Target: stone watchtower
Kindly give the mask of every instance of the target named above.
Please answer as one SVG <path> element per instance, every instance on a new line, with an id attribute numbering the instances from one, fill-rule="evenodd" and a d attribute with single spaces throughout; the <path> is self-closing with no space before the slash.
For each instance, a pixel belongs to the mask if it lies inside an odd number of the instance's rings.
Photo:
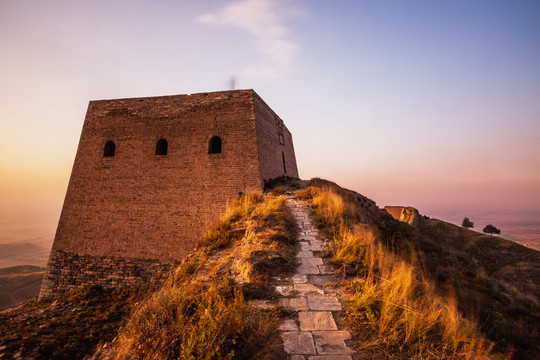
<path id="1" fill-rule="evenodd" d="M 209 93 L 142 98 L 90 101 L 60 219 L 40 293 L 42 297 L 90 284 L 109 286 L 160 283 L 170 271 L 195 245 L 204 232 L 225 210 L 227 203 L 244 193 L 262 191 L 267 180 L 281 176 L 298 177 L 292 137 L 282 121 L 252 89 Z"/>

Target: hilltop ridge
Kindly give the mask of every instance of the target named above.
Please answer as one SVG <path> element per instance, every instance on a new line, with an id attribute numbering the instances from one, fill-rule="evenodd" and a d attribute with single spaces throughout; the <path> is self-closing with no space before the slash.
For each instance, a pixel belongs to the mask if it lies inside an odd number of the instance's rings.
<path id="1" fill-rule="evenodd" d="M 40 302 L 33 301 L 0 313 L 0 353 L 8 360 L 18 354 L 39 359 L 82 358 L 94 354 L 93 359 L 144 358 L 159 351 L 163 358 L 175 358 L 181 349 L 197 360 L 197 351 L 209 352 L 208 360 L 231 354 L 236 359 L 286 359 L 277 331 L 279 320 L 293 315 L 277 306 L 280 296 L 271 283 L 271 277 L 289 277 L 297 265 L 294 257 L 297 239 L 293 219 L 283 205 L 283 195 L 296 197 L 312 207 L 312 220 L 325 240 L 321 254 L 334 268 L 335 288 L 344 306 L 341 319 L 353 334 L 349 344 L 362 358 L 383 359 L 489 358 L 533 359 L 540 353 L 539 344 L 540 253 L 503 239 L 482 234 L 441 221 L 422 217 L 415 227 L 395 219 L 370 199 L 325 180 L 278 179 L 268 184 L 265 195 L 245 195 L 213 226 L 199 243 L 197 250 L 186 258 L 162 289 L 106 290 L 92 288 Z M 74 319 L 74 313 L 81 330 L 64 335 Z M 253 308 L 253 300 L 271 304 L 267 309 Z M 219 333 L 221 341 L 208 343 L 207 334 Z M 216 310 L 205 316 L 208 304 L 214 304 Z M 212 353 L 202 344 L 213 344 Z"/>

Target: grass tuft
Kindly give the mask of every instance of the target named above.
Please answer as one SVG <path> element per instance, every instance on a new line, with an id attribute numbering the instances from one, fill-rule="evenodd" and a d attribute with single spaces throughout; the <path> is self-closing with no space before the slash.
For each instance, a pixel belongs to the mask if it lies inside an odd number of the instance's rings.
<path id="1" fill-rule="evenodd" d="M 201 241 L 199 242 L 199 246 L 206 247 L 207 251 L 211 251 L 229 246 L 229 245 L 242 236 L 245 229 L 240 224 L 241 220 L 250 216 L 255 209 L 257 205 L 264 201 L 263 195 L 259 193 L 250 193 L 235 201 L 232 205 L 228 207 L 224 215 L 218 220 L 216 224 L 209 229 Z"/>
<path id="2" fill-rule="evenodd" d="M 229 279 L 206 284 L 199 282 L 177 286 L 170 286 L 161 290 L 153 298 L 137 311 L 119 337 L 117 359 L 184 359 L 188 360 L 211 359 L 263 359 L 271 357 L 265 347 L 271 348 L 277 344 L 272 344 L 277 314 L 251 307 L 244 299 L 242 294 Z"/>

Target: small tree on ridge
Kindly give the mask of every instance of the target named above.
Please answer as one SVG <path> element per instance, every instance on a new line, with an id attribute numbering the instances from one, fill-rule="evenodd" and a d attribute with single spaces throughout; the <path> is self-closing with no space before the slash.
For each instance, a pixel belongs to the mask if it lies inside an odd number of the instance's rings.
<path id="1" fill-rule="evenodd" d="M 468 217 L 464 217 L 463 221 L 462 222 L 461 226 L 467 228 L 472 228 L 474 227 L 474 223 L 471 221 L 470 221 Z"/>
<path id="2" fill-rule="evenodd" d="M 499 234 L 502 232 L 499 229 L 494 226 L 490 224 L 483 229 L 483 232 L 487 234 L 488 233 L 492 236 L 494 234 Z"/>

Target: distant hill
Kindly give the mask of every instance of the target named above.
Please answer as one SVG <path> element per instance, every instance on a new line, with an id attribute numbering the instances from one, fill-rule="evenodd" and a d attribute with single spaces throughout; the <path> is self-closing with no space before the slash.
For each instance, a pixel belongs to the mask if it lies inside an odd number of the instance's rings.
<path id="1" fill-rule="evenodd" d="M 42 266 L 46 266 L 47 260 L 48 260 L 49 250 L 30 242 L 11 242 L 13 243 L 0 244 L 0 268 L 4 268 L 22 265 Z"/>
<path id="2" fill-rule="evenodd" d="M 464 216 L 468 216 L 470 220 L 474 222 L 474 229 L 479 232 L 488 224 L 492 224 L 501 230 L 501 234 L 499 237 L 516 242 L 521 245 L 540 251 L 540 212 L 521 212 L 514 211 L 494 210 L 488 213 L 471 211 L 465 213 L 461 210 L 449 210 L 445 211 L 425 213 L 432 218 L 436 218 L 454 224 L 460 225 Z"/>
<path id="3" fill-rule="evenodd" d="M 26 265 L 18 266 L 0 269 L 0 308 L 7 306 L 14 305 L 37 296 L 38 295 L 45 268 Z"/>

